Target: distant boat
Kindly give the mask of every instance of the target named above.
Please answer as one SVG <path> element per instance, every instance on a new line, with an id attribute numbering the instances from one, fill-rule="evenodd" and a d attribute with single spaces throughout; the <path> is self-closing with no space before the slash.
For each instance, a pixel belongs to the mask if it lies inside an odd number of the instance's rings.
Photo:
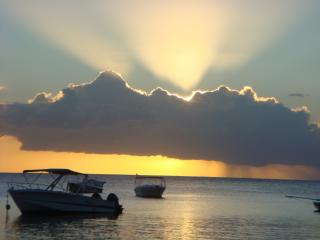
<path id="1" fill-rule="evenodd" d="M 49 213 L 53 214 L 64 213 L 101 213 L 117 215 L 121 213 L 123 208 L 119 203 L 118 197 L 111 192 L 106 199 L 102 199 L 101 195 L 97 192 L 95 192 L 90 196 L 83 194 L 86 186 L 82 185 L 78 190 L 79 191 L 70 190 L 70 185 L 68 188 L 64 188 L 62 179 L 69 175 L 74 175 L 83 176 L 85 180 L 81 183 L 86 183 L 88 179 L 88 175 L 80 173 L 67 169 L 37 169 L 35 170 L 27 170 L 23 171 L 23 174 L 32 173 L 36 173 L 40 174 L 44 173 L 48 173 L 55 176 L 49 185 L 30 183 L 8 183 L 9 187 L 8 192 L 12 197 L 17 206 L 23 214 L 38 213 Z"/>
<path id="2" fill-rule="evenodd" d="M 162 198 L 162 195 L 165 190 L 166 186 L 165 178 L 160 176 L 146 176 L 136 175 L 135 180 L 135 193 L 137 197 L 150 198 Z"/>
<path id="3" fill-rule="evenodd" d="M 302 199 L 307 200 L 309 200 L 313 201 L 313 204 L 317 210 L 318 211 L 320 212 L 320 199 L 318 199 L 307 197 L 294 196 L 290 195 L 286 195 L 287 198 Z"/>
<path id="4" fill-rule="evenodd" d="M 317 201 L 313 201 L 314 206 L 316 207 L 317 211 L 320 211 L 320 200 L 315 200 Z"/>

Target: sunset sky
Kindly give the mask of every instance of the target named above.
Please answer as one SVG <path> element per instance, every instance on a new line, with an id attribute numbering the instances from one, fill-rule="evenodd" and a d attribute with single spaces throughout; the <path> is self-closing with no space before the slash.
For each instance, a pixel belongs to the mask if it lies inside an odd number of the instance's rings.
<path id="1" fill-rule="evenodd" d="M 186 1 L 175 0 L 167 1 L 128 0 L 118 1 L 38 1 L 0 0 L 0 172 L 18 172 L 28 168 L 66 168 L 91 173 L 120 174 L 144 174 L 190 176 L 243 177 L 306 179 L 320 179 L 320 44 L 320 2 L 316 0 L 286 0 L 276 1 L 244 0 L 208 1 L 204 0 Z"/>

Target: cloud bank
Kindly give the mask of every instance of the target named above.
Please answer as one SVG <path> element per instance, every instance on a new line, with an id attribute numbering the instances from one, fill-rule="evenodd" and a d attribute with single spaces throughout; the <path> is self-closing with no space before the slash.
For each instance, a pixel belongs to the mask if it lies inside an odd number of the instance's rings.
<path id="1" fill-rule="evenodd" d="M 93 82 L 79 85 L 70 85 L 55 96 L 48 93 L 39 93 L 27 103 L 0 104 L 0 135 L 11 135 L 17 137 L 22 143 L 22 148 L 26 150 L 43 150 L 111 154 L 148 155 L 160 155 L 182 159 L 218 160 L 230 164 L 260 166 L 271 164 L 288 164 L 297 165 L 320 166 L 320 129 L 314 124 L 309 124 L 309 113 L 305 108 L 292 110 L 286 107 L 273 98 L 260 97 L 248 86 L 239 91 L 222 86 L 215 90 L 203 92 L 197 91 L 187 100 L 160 88 L 148 93 L 131 88 L 119 75 L 110 71 L 101 73 Z"/>

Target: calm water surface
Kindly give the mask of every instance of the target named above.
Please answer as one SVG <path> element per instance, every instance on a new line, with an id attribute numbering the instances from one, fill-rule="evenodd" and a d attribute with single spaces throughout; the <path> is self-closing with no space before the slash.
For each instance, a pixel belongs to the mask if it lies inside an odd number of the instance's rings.
<path id="1" fill-rule="evenodd" d="M 283 197 L 288 194 L 320 198 L 320 182 L 234 179 L 222 178 L 201 178 L 167 177 L 167 188 L 164 194 L 165 199 L 143 199 L 134 197 L 134 176 L 120 176 L 100 175 L 96 177 L 106 180 L 105 192 L 115 192 L 119 197 L 121 202 L 125 208 L 123 214 L 116 219 L 109 219 L 105 216 L 96 216 L 88 215 L 84 216 L 28 217 L 22 216 L 10 198 L 11 208 L 7 216 L 5 208 L 7 181 L 17 181 L 22 180 L 21 175 L 11 174 L 0 174 L 0 239 L 131 239 L 320 239 L 320 214 L 314 211 L 313 205 L 310 201 L 290 199 Z M 48 176 L 44 176 L 44 181 L 48 181 Z"/>

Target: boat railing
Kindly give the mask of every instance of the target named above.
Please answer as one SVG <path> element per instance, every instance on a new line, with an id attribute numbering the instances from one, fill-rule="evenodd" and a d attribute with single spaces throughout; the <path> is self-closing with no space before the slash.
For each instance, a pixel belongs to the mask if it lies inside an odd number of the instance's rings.
<path id="1" fill-rule="evenodd" d="M 164 177 L 158 176 L 152 176 L 136 175 L 135 182 L 135 186 L 148 185 L 160 185 L 160 186 L 165 188 L 166 186 L 166 182 Z"/>
<path id="2" fill-rule="evenodd" d="M 34 183 L 16 182 L 8 182 L 7 185 L 8 185 L 8 189 L 13 189 L 17 190 L 30 189 L 45 190 L 47 189 L 49 185 L 48 184 Z M 60 190 L 65 191 L 65 189 L 61 187 L 55 186 Z"/>

